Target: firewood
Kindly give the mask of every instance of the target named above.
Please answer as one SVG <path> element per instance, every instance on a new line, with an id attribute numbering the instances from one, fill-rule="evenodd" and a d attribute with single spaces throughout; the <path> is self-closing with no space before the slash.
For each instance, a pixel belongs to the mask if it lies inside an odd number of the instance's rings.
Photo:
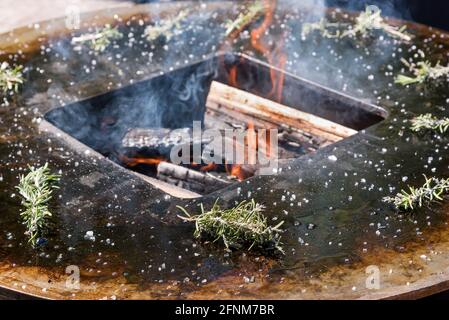
<path id="1" fill-rule="evenodd" d="M 206 106 L 210 109 L 223 112 L 230 110 L 246 115 L 279 125 L 284 124 L 294 127 L 334 142 L 350 136 L 356 134 L 357 131 L 343 126 L 317 116 L 300 111 L 252 94 L 236 88 L 214 81 L 212 83 Z"/>
<path id="2" fill-rule="evenodd" d="M 182 141 L 182 136 L 173 134 L 174 130 L 163 128 L 133 128 L 128 131 L 125 135 L 122 140 L 122 147 L 133 147 L 140 148 L 144 147 L 153 148 L 157 148 L 161 146 L 172 146 L 178 144 Z M 181 133 L 191 137 L 191 128 L 182 128 L 184 129 L 179 129 Z"/>
<path id="3" fill-rule="evenodd" d="M 119 154 L 127 155 L 130 157 L 138 157 L 139 155 L 146 157 L 164 159 L 170 159 L 171 152 L 175 148 L 179 150 L 184 150 L 184 147 L 189 148 L 207 143 L 207 141 L 197 140 L 192 140 L 192 130 L 189 128 L 184 128 L 175 130 L 164 128 L 133 128 L 128 131 L 123 138 L 118 151 Z M 189 139 L 183 139 L 184 136 Z"/>
<path id="4" fill-rule="evenodd" d="M 211 175 L 167 162 L 161 162 L 157 168 L 157 178 L 163 181 L 169 182 L 178 186 L 189 186 L 186 188 L 199 192 L 209 192 L 223 188 L 227 186 L 231 182 L 224 180 L 220 179 Z"/>

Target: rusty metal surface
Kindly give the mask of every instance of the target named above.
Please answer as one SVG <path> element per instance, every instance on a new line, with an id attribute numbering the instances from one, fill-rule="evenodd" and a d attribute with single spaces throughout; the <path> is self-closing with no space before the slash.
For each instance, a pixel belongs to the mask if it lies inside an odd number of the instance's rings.
<path id="1" fill-rule="evenodd" d="M 42 24 L 39 30 L 24 28 L 0 37 L 0 58 L 22 50 L 18 57 L 29 69 L 23 91 L 10 106 L 0 109 L 0 226 L 0 286 L 21 293 L 44 298 L 67 299 L 189 299 L 258 298 L 281 299 L 365 299 L 416 298 L 449 289 L 449 248 L 448 209 L 445 203 L 417 211 L 414 215 L 400 215 L 382 202 L 381 198 L 410 184 L 420 185 L 423 174 L 449 177 L 448 139 L 444 137 L 417 136 L 408 131 L 407 119 L 422 113 L 447 114 L 448 98 L 447 83 L 435 88 L 404 88 L 394 85 L 391 70 L 398 73 L 401 67 L 399 58 L 412 56 L 421 48 L 433 62 L 447 59 L 448 35 L 422 26 L 410 24 L 410 32 L 416 35 L 413 44 L 393 44 L 384 39 L 358 44 L 349 41 L 337 43 L 316 37 L 303 43 L 294 32 L 303 15 L 280 8 L 274 25 L 292 24 L 287 48 L 295 52 L 286 67 L 289 72 L 385 108 L 390 114 L 386 120 L 350 138 L 312 154 L 285 163 L 279 175 L 254 178 L 225 191 L 194 200 L 182 200 L 171 197 L 79 143 L 60 137 L 57 130 L 41 121 L 42 115 L 53 108 L 107 91 L 169 69 L 176 60 L 189 62 L 220 49 L 221 37 L 211 37 L 206 28 L 199 28 L 197 40 L 206 45 L 196 47 L 198 57 L 189 57 L 187 48 L 193 44 L 180 41 L 169 45 L 169 50 L 154 50 L 154 59 L 150 64 L 139 46 L 124 50 L 125 46 L 95 57 L 98 66 L 86 73 L 86 66 L 91 66 L 92 56 L 72 53 L 63 34 L 69 35 L 61 20 Z M 284 219 L 286 223 L 283 239 L 286 255 L 282 257 L 266 257 L 244 252 L 225 253 L 220 247 L 194 241 L 191 227 L 176 218 L 176 204 L 213 203 L 217 197 L 229 205 L 249 196 L 266 205 L 269 218 Z M 30 248 L 23 233 L 25 228 L 19 223 L 20 201 L 14 187 L 27 166 L 46 163 L 62 173 L 61 188 L 52 205 L 55 224 L 47 245 L 37 250 Z M 179 11 L 179 5 L 160 4 L 97 14 L 90 22 L 99 24 L 114 20 L 114 14 L 121 15 L 123 28 L 133 28 L 125 22 Z M 197 9 L 200 23 L 206 23 L 233 13 L 233 6 L 229 3 L 215 3 Z M 366 289 L 366 268 L 371 265 L 379 266 L 381 278 L 380 290 Z M 66 268 L 69 264 L 79 266 L 81 273 L 80 290 L 68 290 Z M 240 39 L 231 50 L 254 55 L 246 39 Z M 53 44 L 49 52 L 41 52 L 40 45 L 45 45 L 47 33 Z M 92 241 L 83 238 L 87 231 L 93 231 L 96 239 Z M 254 282 L 245 283 L 244 276 L 254 277 Z M 317 226 L 312 231 L 306 227 L 310 222 Z M 329 161 L 329 155 L 334 155 L 339 161 Z M 212 13 L 221 9 L 218 18 Z M 192 7 L 200 4 L 181 4 Z"/>
<path id="2" fill-rule="evenodd" d="M 12 0 L 3 0 L 0 4 L 0 12 L 2 12 L 2 20 L 0 24 L 0 33 L 6 32 L 15 28 L 38 23 L 53 18 L 58 18 L 65 14 L 67 9 L 68 5 L 76 5 L 80 12 L 93 11 L 109 8 L 126 7 L 134 6 L 134 2 L 107 0 L 84 0 L 68 3 L 64 0 L 23 0 L 19 2 Z"/>

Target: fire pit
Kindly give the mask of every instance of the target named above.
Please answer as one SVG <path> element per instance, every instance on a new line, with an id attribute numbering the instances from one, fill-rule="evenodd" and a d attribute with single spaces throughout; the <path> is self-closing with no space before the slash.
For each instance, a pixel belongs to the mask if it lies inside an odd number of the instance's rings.
<path id="1" fill-rule="evenodd" d="M 176 196 L 182 196 L 186 193 L 159 181 L 202 194 L 216 191 L 232 183 L 231 175 L 241 181 L 257 173 L 254 165 L 222 163 L 196 164 L 189 158 L 189 168 L 169 163 L 170 153 L 181 144 L 178 136 L 170 137 L 175 128 L 190 136 L 194 121 L 198 121 L 202 130 L 218 128 L 224 131 L 252 126 L 258 129 L 277 129 L 278 156 L 282 159 L 296 158 L 348 137 L 382 120 L 386 113 L 382 108 L 363 102 L 274 68 L 250 57 L 239 54 L 221 54 L 198 63 L 86 100 L 55 109 L 46 114 L 46 119 L 56 126 L 113 161 L 157 179 L 145 179 L 151 183 Z M 199 148 L 207 147 L 207 141 L 189 141 L 189 150 L 197 143 Z M 275 92 L 276 78 L 282 78 L 281 92 Z M 278 104 L 270 99 L 277 95 L 281 97 Z"/>
<path id="2" fill-rule="evenodd" d="M 421 297 L 446 289 L 449 238 L 446 202 L 417 210 L 413 215 L 401 213 L 381 200 L 411 186 L 423 185 L 423 175 L 448 177 L 447 138 L 443 133 L 420 135 L 409 130 L 411 119 L 426 112 L 444 118 L 448 104 L 447 83 L 429 87 L 419 84 L 407 87 L 394 83 L 395 75 L 407 72 L 400 60 L 414 61 L 423 55 L 434 63 L 446 60 L 449 43 L 447 33 L 408 23 L 412 40 L 408 44 L 377 33 L 375 37 L 332 39 L 317 33 L 301 39 L 301 23 L 323 17 L 340 21 L 353 21 L 353 14 L 332 10 L 323 12 L 310 8 L 295 9 L 281 5 L 262 14 L 237 36 L 226 36 L 226 18 L 235 19 L 242 9 L 232 2 L 178 4 L 157 4 L 83 15 L 82 30 L 70 32 L 61 18 L 0 36 L 0 59 L 24 65 L 24 85 L 0 112 L 0 184 L 1 188 L 0 279 L 1 295 L 73 299 L 81 298 L 158 299 L 282 298 L 331 299 Z M 193 237 L 193 226 L 179 218 L 178 205 L 194 213 L 200 204 L 209 209 L 217 200 L 226 209 L 250 198 L 265 206 L 264 213 L 271 226 L 284 220 L 282 239 L 285 255 L 275 256 L 241 250 L 227 251 L 217 244 L 199 241 Z M 191 135 L 197 128 L 202 135 L 211 128 L 221 133 L 227 130 L 277 130 L 279 160 L 274 174 L 261 174 L 262 166 L 237 165 L 228 159 L 221 164 L 198 161 L 178 164 L 168 155 L 172 147 L 187 146 L 184 150 L 205 149 L 204 139 L 181 142 L 172 133 Z M 62 177 L 51 203 L 53 218 L 49 236 L 38 248 L 30 248 L 19 214 L 22 210 L 17 190 L 20 175 L 28 172 L 28 165 L 39 166 L 46 164 Z M 149 40 L 142 36 L 146 27 L 168 17 L 175 17 L 184 9 L 190 9 L 183 32 L 170 34 L 170 39 Z M 107 49 L 98 51 L 78 43 L 84 34 L 108 23 L 117 27 L 124 37 L 112 41 Z M 379 271 L 380 289 L 367 286 L 367 277 Z M 241 143 L 249 151 L 263 149 L 244 135 Z M 273 136 L 269 135 L 264 143 L 267 151 Z M 72 281 L 79 274 L 80 283 Z M 400 22 L 387 20 L 398 27 Z"/>

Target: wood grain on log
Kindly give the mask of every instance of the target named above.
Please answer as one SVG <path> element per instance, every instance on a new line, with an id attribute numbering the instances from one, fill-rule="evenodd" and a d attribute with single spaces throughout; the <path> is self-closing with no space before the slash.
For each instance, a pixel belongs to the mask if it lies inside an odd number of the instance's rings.
<path id="1" fill-rule="evenodd" d="M 207 102 L 207 107 L 218 112 L 229 112 L 229 110 L 235 112 L 279 125 L 287 125 L 324 138 L 333 142 L 335 142 L 357 133 L 357 131 L 343 126 L 330 121 L 269 100 L 230 86 L 214 81 L 212 83 Z"/>
<path id="2" fill-rule="evenodd" d="M 157 178 L 163 181 L 165 181 L 184 188 L 190 189 L 197 192 L 211 192 L 228 186 L 230 182 L 208 174 L 167 162 L 161 162 L 157 168 Z"/>

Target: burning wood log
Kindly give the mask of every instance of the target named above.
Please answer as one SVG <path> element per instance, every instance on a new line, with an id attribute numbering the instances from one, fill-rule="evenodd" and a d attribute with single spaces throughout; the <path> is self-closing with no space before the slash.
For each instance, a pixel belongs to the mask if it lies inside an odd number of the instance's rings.
<path id="1" fill-rule="evenodd" d="M 189 128 L 178 129 L 176 132 L 170 129 L 162 128 L 133 128 L 128 131 L 125 135 L 122 140 L 122 146 L 125 147 L 132 148 L 130 147 L 143 148 L 141 147 L 157 148 L 161 146 L 172 146 L 178 144 L 182 141 L 182 135 L 184 134 L 191 137 L 191 129 Z M 175 132 L 180 134 L 172 134 Z"/>
<path id="2" fill-rule="evenodd" d="M 121 146 L 119 152 L 121 154 L 126 154 L 134 157 L 138 154 L 141 154 L 147 157 L 152 157 L 166 159 L 170 159 L 170 154 L 173 148 L 182 149 L 182 146 L 188 145 L 191 149 L 195 145 L 204 143 L 204 141 L 200 141 L 192 140 L 192 130 L 189 128 L 176 129 L 176 130 L 164 128 L 135 128 L 129 130 L 122 139 Z"/>
<path id="3" fill-rule="evenodd" d="M 230 182 L 218 178 L 207 173 L 200 172 L 184 167 L 167 162 L 160 162 L 157 168 L 157 178 L 163 181 L 200 193 L 208 193 L 228 186 Z"/>
<path id="4" fill-rule="evenodd" d="M 286 106 L 218 82 L 213 81 L 207 101 L 208 108 L 218 112 L 226 113 L 230 110 L 236 112 L 279 125 L 286 125 L 297 128 L 326 139 L 332 142 L 335 142 L 357 133 L 357 131 L 343 126 L 322 118 Z"/>

